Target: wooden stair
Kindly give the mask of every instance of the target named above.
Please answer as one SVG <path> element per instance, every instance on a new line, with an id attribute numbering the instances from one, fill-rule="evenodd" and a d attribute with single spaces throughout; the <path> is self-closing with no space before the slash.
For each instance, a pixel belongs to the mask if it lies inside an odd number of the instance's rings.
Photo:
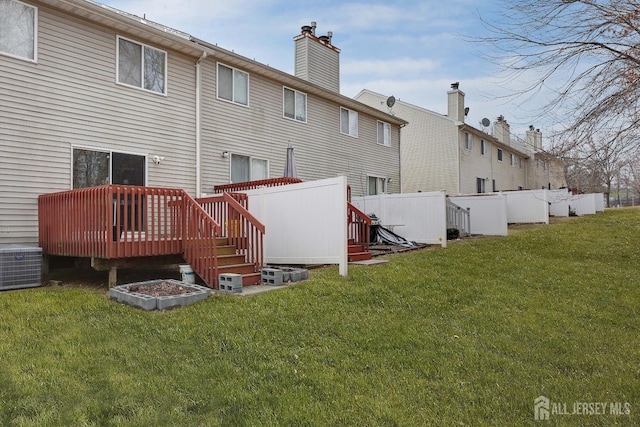
<path id="1" fill-rule="evenodd" d="M 371 252 L 365 250 L 364 245 L 360 244 L 356 244 L 353 239 L 349 239 L 348 244 L 348 262 L 353 262 L 358 261 L 369 260 L 373 258 Z"/>
<path id="2" fill-rule="evenodd" d="M 260 284 L 261 280 L 261 273 L 256 270 L 256 266 L 251 263 L 247 263 L 243 254 L 238 254 L 236 246 L 229 244 L 229 239 L 228 238 L 216 238 L 218 265 L 218 274 L 229 273 L 241 274 L 242 278 L 243 286 L 247 286 Z M 217 277 L 215 287 L 217 288 Z"/>

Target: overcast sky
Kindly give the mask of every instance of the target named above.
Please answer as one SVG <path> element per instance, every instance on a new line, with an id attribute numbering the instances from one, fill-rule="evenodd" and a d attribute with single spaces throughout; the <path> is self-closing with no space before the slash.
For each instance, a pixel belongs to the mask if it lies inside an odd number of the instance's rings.
<path id="1" fill-rule="evenodd" d="M 521 83 L 499 80 L 497 67 L 480 54 L 485 50 L 481 44 L 470 42 L 465 37 L 483 35 L 484 29 L 479 18 L 491 19 L 497 7 L 495 0 L 432 0 L 418 1 L 396 0 L 336 1 L 332 0 L 295 2 L 280 0 L 101 0 L 99 2 L 165 25 L 291 74 L 294 66 L 294 37 L 300 33 L 300 27 L 317 21 L 317 36 L 333 31 L 332 44 L 340 49 L 341 93 L 352 98 L 364 88 L 443 114 L 447 113 L 446 94 L 452 82 L 460 82 L 460 88 L 466 95 L 465 104 L 471 109 L 466 122 L 481 129 L 479 122 L 485 117 L 493 121 L 502 113 L 511 125 L 512 133 L 522 136 L 530 123 L 544 130 L 545 123 L 535 123 L 533 111 L 543 102 L 537 98 L 532 101 L 505 99 L 501 97 Z"/>

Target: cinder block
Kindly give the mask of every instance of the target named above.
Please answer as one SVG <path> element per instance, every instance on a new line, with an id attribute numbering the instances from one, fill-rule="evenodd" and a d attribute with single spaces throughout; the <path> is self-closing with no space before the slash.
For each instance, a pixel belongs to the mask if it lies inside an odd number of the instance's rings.
<path id="1" fill-rule="evenodd" d="M 263 268 L 261 271 L 261 283 L 267 285 L 275 286 L 279 286 L 283 285 L 283 271 L 279 269 L 269 268 Z"/>
<path id="2" fill-rule="evenodd" d="M 219 291 L 230 293 L 241 293 L 243 288 L 242 278 L 242 274 L 230 273 L 219 274 L 218 287 L 219 285 Z"/>
<path id="3" fill-rule="evenodd" d="M 301 273 L 299 269 L 293 269 L 290 273 L 290 279 L 292 282 L 296 282 L 301 280 Z"/>

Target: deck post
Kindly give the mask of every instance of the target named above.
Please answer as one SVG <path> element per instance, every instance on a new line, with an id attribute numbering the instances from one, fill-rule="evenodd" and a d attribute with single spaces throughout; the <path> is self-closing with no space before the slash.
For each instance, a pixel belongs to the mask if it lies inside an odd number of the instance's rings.
<path id="1" fill-rule="evenodd" d="M 112 266 L 109 270 L 108 288 L 116 287 L 117 283 L 117 268 L 116 266 Z"/>

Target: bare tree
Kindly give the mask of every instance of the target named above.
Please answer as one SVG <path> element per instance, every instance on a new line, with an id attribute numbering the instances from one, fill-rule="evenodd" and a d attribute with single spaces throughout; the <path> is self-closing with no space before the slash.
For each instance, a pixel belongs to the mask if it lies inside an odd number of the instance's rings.
<path id="1" fill-rule="evenodd" d="M 518 93 L 534 96 L 539 92 L 550 92 L 554 94 L 544 108 L 544 114 L 554 114 L 563 124 L 560 138 L 555 139 L 563 144 L 555 150 L 567 152 L 590 136 L 605 131 L 612 136 L 609 142 L 638 134 L 640 130 L 640 114 L 638 106 L 640 91 L 640 0 L 505 0 L 501 18 L 493 21 L 482 20 L 492 35 L 483 39 L 497 49 L 490 54 L 504 69 L 508 78 L 529 84 Z"/>

